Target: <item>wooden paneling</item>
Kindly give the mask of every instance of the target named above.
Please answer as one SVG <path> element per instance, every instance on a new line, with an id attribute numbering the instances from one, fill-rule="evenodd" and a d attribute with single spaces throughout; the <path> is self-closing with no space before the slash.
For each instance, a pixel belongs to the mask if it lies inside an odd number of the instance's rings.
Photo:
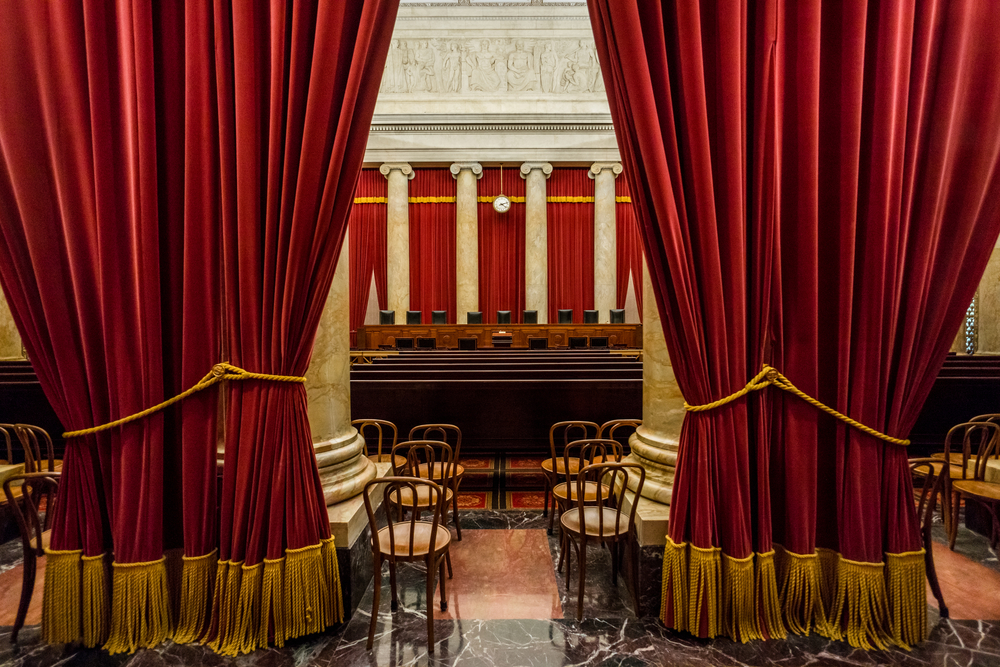
<path id="1" fill-rule="evenodd" d="M 545 337 L 550 348 L 568 347 L 569 337 L 607 337 L 609 347 L 641 348 L 642 344 L 642 324 L 540 325 L 453 325 L 373 325 L 361 327 L 356 331 L 359 348 L 375 350 L 382 346 L 395 346 L 396 338 L 435 338 L 437 349 L 457 349 L 459 338 L 476 338 L 478 347 L 490 349 L 493 345 L 492 338 L 495 333 L 503 331 L 513 336 L 513 348 L 528 348 L 528 338 Z"/>

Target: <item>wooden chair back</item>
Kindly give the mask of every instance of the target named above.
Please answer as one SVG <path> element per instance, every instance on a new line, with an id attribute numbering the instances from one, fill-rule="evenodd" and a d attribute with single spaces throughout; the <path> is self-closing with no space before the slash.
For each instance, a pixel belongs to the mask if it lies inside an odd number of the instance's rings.
<path id="1" fill-rule="evenodd" d="M 55 462 L 53 441 L 45 429 L 37 426 L 25 424 L 14 424 L 14 430 L 25 451 L 26 459 L 25 472 L 55 472 Z M 31 459 L 31 466 L 29 469 L 28 460 L 29 452 Z M 42 447 L 44 443 L 44 453 Z"/>
<path id="2" fill-rule="evenodd" d="M 447 442 L 452 439 L 455 443 L 451 445 L 455 461 L 457 464 L 461 449 L 462 439 L 462 434 L 460 428 L 452 424 L 438 424 L 423 424 L 415 426 L 411 429 L 408 436 L 408 440 L 413 441 L 421 440 Z"/>
<path id="3" fill-rule="evenodd" d="M 590 421 L 570 420 L 557 422 L 550 427 L 549 439 L 551 459 L 554 461 L 562 455 L 561 451 L 557 453 L 556 440 L 561 437 L 563 451 L 570 442 L 578 440 L 585 440 L 592 437 L 597 437 L 600 427 L 597 423 Z M 591 428 L 593 433 L 591 437 Z"/>
<path id="4" fill-rule="evenodd" d="M 54 512 L 59 480 L 59 473 L 40 472 L 32 472 L 12 476 L 4 481 L 3 489 L 8 505 L 12 509 L 20 534 L 25 554 L 32 553 L 37 557 L 44 556 L 43 533 L 49 529 Z M 22 501 L 18 502 L 15 496 L 13 485 L 19 481 Z M 44 506 L 44 519 L 41 517 Z"/>
<path id="5" fill-rule="evenodd" d="M 947 618 L 949 613 L 937 578 L 933 555 L 932 530 L 934 513 L 938 496 L 942 494 L 943 510 L 948 510 L 944 494 L 948 493 L 946 486 L 948 482 L 947 467 L 942 469 L 942 474 L 935 474 L 935 467 L 942 464 L 942 460 L 933 458 L 916 458 L 909 460 L 911 476 L 922 480 L 922 485 L 917 501 L 917 516 L 920 523 L 921 538 L 925 553 L 924 559 L 927 579 L 938 602 L 939 612 L 943 618 Z"/>
<path id="6" fill-rule="evenodd" d="M 426 465 L 426 470 L 433 470 L 436 463 L 440 463 L 443 474 L 438 480 L 444 482 L 446 487 L 450 488 L 456 473 L 456 462 L 452 448 L 447 442 L 435 440 L 408 440 L 396 444 L 392 450 L 393 457 L 398 456 L 404 457 L 406 461 L 403 470 L 406 476 L 419 477 L 418 470 L 421 465 Z"/>
<path id="7" fill-rule="evenodd" d="M 602 438 L 615 439 L 615 432 L 620 428 L 627 430 L 631 429 L 633 433 L 643 422 L 639 419 L 614 419 L 606 422 L 600 426 L 597 435 L 598 438 Z"/>
<path id="8" fill-rule="evenodd" d="M 6 447 L 6 457 L 4 461 L 9 464 L 14 464 L 12 441 L 10 431 L 14 427 L 11 425 L 0 424 L 0 434 L 2 434 Z"/>
<path id="9" fill-rule="evenodd" d="M 1000 413 L 990 413 L 976 416 L 970 419 L 969 422 L 988 422 L 996 424 L 1000 427 Z M 995 458 L 1000 458 L 1000 442 L 994 448 L 992 456 Z"/>
<path id="10" fill-rule="evenodd" d="M 617 440 L 594 438 L 592 439 L 582 439 L 571 442 L 566 445 L 563 452 L 565 477 L 566 481 L 570 481 L 574 475 L 569 474 L 570 468 L 570 460 L 574 458 L 579 459 L 580 469 L 597 461 L 602 463 L 612 459 L 616 462 L 620 462 L 623 456 L 623 448 Z"/>
<path id="11" fill-rule="evenodd" d="M 597 534 L 603 536 L 606 523 L 604 509 L 613 510 L 615 532 L 620 533 L 619 528 L 623 526 L 628 530 L 633 526 L 638 502 L 633 502 L 628 512 L 626 522 L 622 524 L 622 516 L 624 505 L 623 499 L 628 486 L 630 476 L 639 477 L 634 496 L 639 497 L 645 478 L 645 471 L 638 463 L 617 463 L 604 463 L 582 466 L 576 480 L 577 488 L 576 508 L 579 514 L 583 534 L 587 535 L 584 508 L 587 504 L 584 499 L 586 482 L 595 482 L 599 489 L 603 484 L 611 490 L 606 499 L 602 493 L 596 493 L 596 502 L 591 502 L 590 507 L 596 505 L 598 521 Z"/>
<path id="12" fill-rule="evenodd" d="M 377 432 L 377 441 L 376 454 L 381 461 L 384 436 L 383 428 L 392 430 L 392 444 L 390 448 L 396 446 L 398 439 L 398 429 L 395 424 L 389 421 L 378 419 L 356 419 L 351 422 L 352 426 L 355 426 L 361 435 L 365 440 L 370 452 L 370 444 L 371 440 L 366 435 L 366 431 L 373 429 Z"/>
<path id="13" fill-rule="evenodd" d="M 961 468 L 962 479 L 968 479 L 968 465 L 971 458 L 974 462 L 973 479 L 978 480 L 984 480 L 986 466 L 990 455 L 1000 440 L 1000 426 L 990 421 L 977 421 L 958 424 L 949 429 L 945 439 L 944 461 L 949 462 L 952 451 L 961 452 L 962 457 Z M 943 475 L 949 479 L 950 475 Z"/>
<path id="14" fill-rule="evenodd" d="M 383 485 L 383 505 L 386 509 L 386 514 L 389 526 L 409 523 L 409 529 L 407 533 L 406 557 L 413 558 L 418 512 L 411 512 L 409 521 L 405 520 L 404 507 L 401 501 L 401 489 L 408 489 L 412 498 L 417 498 L 419 487 L 424 486 L 429 488 L 428 495 L 430 499 L 431 523 L 429 554 L 435 554 L 437 530 L 441 519 L 444 494 L 441 486 L 430 480 L 414 477 L 401 476 L 376 479 L 367 483 L 363 495 L 372 535 L 373 552 L 381 553 L 378 521 L 372 503 L 369 487 Z M 388 530 L 390 561 L 397 555 L 395 530 Z M 397 508 L 398 514 L 394 519 L 391 508 Z M 376 586 L 381 584 L 376 580 Z"/>

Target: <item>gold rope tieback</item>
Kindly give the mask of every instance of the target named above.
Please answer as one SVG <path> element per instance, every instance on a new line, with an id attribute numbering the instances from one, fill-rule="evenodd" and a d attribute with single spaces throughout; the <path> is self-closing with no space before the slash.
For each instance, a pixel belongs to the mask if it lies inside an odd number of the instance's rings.
<path id="1" fill-rule="evenodd" d="M 100 426 L 62 433 L 64 438 L 73 438 L 105 431 L 146 417 L 162 410 L 194 394 L 210 387 L 220 382 L 227 381 L 262 380 L 267 381 L 305 383 L 306 377 L 276 375 L 250 372 L 243 369 L 223 362 L 214 365 L 209 373 L 191 388 L 155 406 Z"/>
<path id="2" fill-rule="evenodd" d="M 704 405 L 690 405 L 685 402 L 684 406 L 686 411 L 693 412 L 704 412 L 720 407 L 736 400 L 754 391 L 758 391 L 772 385 L 791 393 L 817 408 L 854 427 L 872 436 L 894 444 L 905 446 L 910 444 L 909 439 L 901 439 L 886 435 L 854 420 L 808 395 L 796 387 L 782 374 L 771 366 L 764 364 L 761 371 L 743 388 L 727 397 Z"/>

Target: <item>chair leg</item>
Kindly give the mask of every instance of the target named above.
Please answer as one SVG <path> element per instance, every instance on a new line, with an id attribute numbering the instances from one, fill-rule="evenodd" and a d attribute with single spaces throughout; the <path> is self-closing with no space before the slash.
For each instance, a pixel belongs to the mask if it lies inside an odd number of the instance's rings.
<path id="1" fill-rule="evenodd" d="M 563 565 L 566 559 L 566 550 L 568 546 L 567 542 L 568 538 L 566 537 L 565 532 L 562 532 L 560 536 L 560 555 L 557 566 L 557 572 L 561 572 L 563 568 Z"/>
<path id="2" fill-rule="evenodd" d="M 552 510 L 549 516 L 549 523 L 547 533 L 550 537 L 553 533 L 554 520 L 556 513 L 557 501 L 553 494 L 552 503 Z M 547 496 L 546 497 L 546 505 L 547 503 Z"/>
<path id="3" fill-rule="evenodd" d="M 453 578 L 452 565 L 450 555 L 450 549 L 445 555 L 445 560 L 447 568 L 448 578 Z"/>
<path id="4" fill-rule="evenodd" d="M 374 570 L 375 575 L 373 584 L 373 602 L 367 646 L 367 650 L 371 650 L 373 646 L 373 642 L 380 604 L 381 582 L 381 560 L 378 554 L 375 555 Z"/>
<path id="5" fill-rule="evenodd" d="M 543 494 L 544 498 L 543 511 L 543 517 L 547 517 L 549 513 L 549 502 L 550 484 L 548 475 L 543 474 L 544 484 L 544 490 Z"/>
<path id="6" fill-rule="evenodd" d="M 936 573 L 933 556 L 932 543 L 928 536 L 924 541 L 925 555 L 925 563 L 926 577 L 939 606 L 939 615 L 943 618 L 947 618 L 949 614 L 939 583 Z"/>
<path id="7" fill-rule="evenodd" d="M 582 622 L 585 588 L 586 566 L 586 534 L 584 533 L 581 537 L 578 555 L 579 583 L 578 602 L 577 619 Z"/>
<path id="8" fill-rule="evenodd" d="M 570 581 L 572 550 L 568 547 L 572 546 L 573 549 L 576 549 L 576 543 L 574 539 L 567 535 L 565 539 L 567 548 L 565 549 L 566 559 L 566 567 L 565 580 L 566 592 L 568 593 L 570 589 Z"/>
<path id="9" fill-rule="evenodd" d="M 952 508 L 951 524 L 949 534 L 949 548 L 954 552 L 957 536 L 959 519 L 960 515 L 961 501 L 961 494 L 957 494 L 953 493 L 951 499 L 951 510 Z"/>
<path id="10" fill-rule="evenodd" d="M 457 482 L 454 486 L 453 497 L 453 519 L 457 534 L 457 541 L 462 541 L 462 535 L 459 515 L 458 502 L 458 486 Z"/>
<path id="11" fill-rule="evenodd" d="M 17 612 L 11 635 L 11 643 L 16 644 L 19 630 L 23 627 L 26 617 L 33 591 L 36 575 L 37 557 L 33 549 L 24 554 L 22 585 L 21 595 Z"/>
<path id="12" fill-rule="evenodd" d="M 427 569 L 427 588 L 426 592 L 427 608 L 428 649 L 428 653 L 434 653 L 434 648 L 433 608 L 434 610 L 433 598 L 433 594 L 435 586 L 435 569 L 433 566 L 433 556 L 428 556 Z"/>
<path id="13" fill-rule="evenodd" d="M 444 558 L 439 558 L 439 575 L 440 597 L 440 607 L 441 611 L 446 611 L 448 607 L 446 591 L 445 562 Z"/>
<path id="14" fill-rule="evenodd" d="M 389 560 L 390 583 L 391 595 L 391 611 L 393 612 L 397 611 L 398 607 L 397 585 L 396 574 L 396 564 L 394 560 Z"/>

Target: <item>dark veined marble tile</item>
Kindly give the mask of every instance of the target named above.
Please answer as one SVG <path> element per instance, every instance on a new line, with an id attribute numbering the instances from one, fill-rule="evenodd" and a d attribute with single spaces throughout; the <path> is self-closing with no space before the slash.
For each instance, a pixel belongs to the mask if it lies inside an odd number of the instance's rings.
<path id="1" fill-rule="evenodd" d="M 535 529 L 547 527 L 548 519 L 542 516 L 542 512 L 538 510 L 502 510 L 483 509 L 479 510 L 464 510 L 460 512 L 461 523 L 463 530 L 470 529 L 495 529 L 499 530 L 522 529 Z"/>

